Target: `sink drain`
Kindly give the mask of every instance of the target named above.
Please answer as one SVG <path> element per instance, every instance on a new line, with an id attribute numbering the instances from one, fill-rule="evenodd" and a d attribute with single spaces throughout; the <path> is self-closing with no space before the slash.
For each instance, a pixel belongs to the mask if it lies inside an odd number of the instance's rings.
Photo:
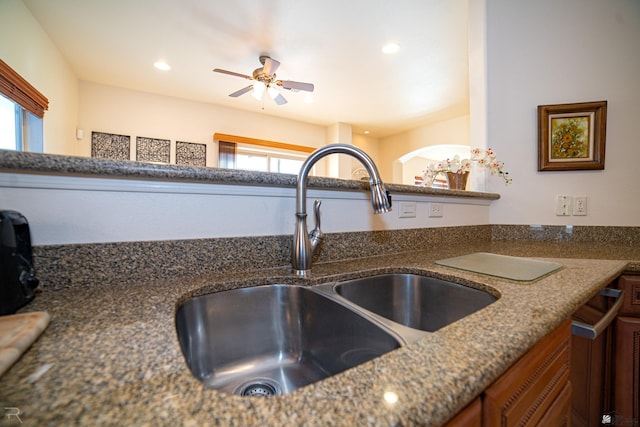
<path id="1" fill-rule="evenodd" d="M 276 391 L 275 388 L 268 384 L 259 383 L 257 384 L 252 384 L 248 386 L 242 391 L 241 396 L 248 396 L 267 397 L 276 395 Z"/>
<path id="2" fill-rule="evenodd" d="M 259 379 L 246 382 L 240 386 L 236 390 L 236 394 L 243 396 L 262 397 L 266 397 L 275 396 L 281 394 L 279 385 L 273 381 L 264 379 Z"/>

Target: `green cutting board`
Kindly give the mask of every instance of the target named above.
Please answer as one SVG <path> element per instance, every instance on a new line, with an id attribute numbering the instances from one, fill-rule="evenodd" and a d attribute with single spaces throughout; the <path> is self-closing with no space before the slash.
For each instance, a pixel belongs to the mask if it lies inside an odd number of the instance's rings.
<path id="1" fill-rule="evenodd" d="M 434 261 L 436 264 L 468 271 L 500 277 L 518 281 L 531 281 L 550 273 L 562 267 L 560 263 L 538 260 L 527 258 L 502 255 L 481 252 L 466 255 Z"/>

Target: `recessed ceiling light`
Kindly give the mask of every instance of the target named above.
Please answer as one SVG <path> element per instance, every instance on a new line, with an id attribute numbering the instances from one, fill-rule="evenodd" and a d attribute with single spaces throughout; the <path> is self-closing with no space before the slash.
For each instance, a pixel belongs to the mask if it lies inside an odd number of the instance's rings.
<path id="1" fill-rule="evenodd" d="M 307 94 L 304 99 L 304 102 L 308 104 L 314 103 L 313 102 L 313 96 L 312 98 L 311 94 Z"/>
<path id="2" fill-rule="evenodd" d="M 396 42 L 391 42 L 386 44 L 382 47 L 382 49 L 383 53 L 388 54 L 392 54 L 398 52 L 400 45 Z"/>
<path id="3" fill-rule="evenodd" d="M 164 61 L 158 61 L 153 64 L 156 69 L 163 71 L 169 71 L 171 68 L 171 66 L 167 63 Z"/>
<path id="4" fill-rule="evenodd" d="M 364 133 L 366 135 L 367 135 L 371 132 L 369 130 L 365 130 Z"/>

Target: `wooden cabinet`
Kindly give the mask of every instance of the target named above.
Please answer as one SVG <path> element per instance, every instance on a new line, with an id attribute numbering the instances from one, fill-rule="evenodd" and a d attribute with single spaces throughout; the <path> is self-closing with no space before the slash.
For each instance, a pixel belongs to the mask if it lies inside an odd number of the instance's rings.
<path id="1" fill-rule="evenodd" d="M 538 424 L 539 426 L 562 427 L 568 427 L 572 426 L 572 416 L 571 407 L 573 386 L 570 381 L 565 386 L 558 397 L 553 402 Z"/>
<path id="2" fill-rule="evenodd" d="M 573 387 L 572 406 L 572 426 L 577 427 L 586 427 L 601 426 L 602 416 L 610 411 L 612 349 L 613 337 L 612 328 L 607 328 L 594 339 L 585 338 L 577 335 L 572 335 L 572 353 L 571 382 Z M 595 325 L 608 312 L 611 302 L 609 298 L 598 294 L 586 304 L 579 308 L 573 316 L 574 320 L 590 325 Z"/>
<path id="3" fill-rule="evenodd" d="M 571 346 L 571 321 L 567 320 L 555 330 L 545 337 L 523 356 L 474 401 L 447 423 L 444 427 L 496 427 L 519 426 L 569 427 L 571 423 L 571 402 L 572 386 L 570 380 Z"/>
<path id="4" fill-rule="evenodd" d="M 485 391 L 483 398 L 483 426 L 555 426 L 570 425 L 571 411 L 571 393 L 570 374 L 571 352 L 571 321 L 568 320 L 544 338 Z"/>
<path id="5" fill-rule="evenodd" d="M 623 303 L 613 329 L 606 329 L 594 341 L 571 335 L 571 320 L 567 321 L 544 338 L 510 368 L 481 395 L 481 404 L 477 399 L 446 424 L 447 427 L 548 426 L 600 426 L 606 415 L 610 416 L 610 424 L 621 425 L 640 425 L 640 275 L 625 274 L 618 279 L 618 288 L 624 290 Z M 602 297 L 596 297 L 574 314 L 574 319 L 587 324 L 595 324 L 611 306 L 611 302 Z"/>
<path id="6" fill-rule="evenodd" d="M 482 418 L 481 416 L 482 412 L 482 404 L 481 399 L 482 398 L 478 397 L 464 409 L 458 413 L 455 417 L 445 424 L 445 427 L 482 427 Z"/>
<path id="7" fill-rule="evenodd" d="M 624 302 L 616 322 L 614 377 L 613 406 L 612 413 L 615 418 L 616 424 L 627 425 L 640 425 L 640 275 L 622 275 L 617 285 L 624 291 Z"/>
<path id="8" fill-rule="evenodd" d="M 627 316 L 640 317 L 640 275 L 622 275 L 618 281 L 618 288 L 624 291 L 623 304 L 619 313 L 620 316 Z"/>
<path id="9" fill-rule="evenodd" d="M 614 403 L 613 412 L 618 424 L 622 424 L 622 420 L 631 424 L 626 425 L 640 425 L 640 317 L 623 317 L 618 318 L 616 324 L 616 353 L 614 369 L 615 373 Z"/>

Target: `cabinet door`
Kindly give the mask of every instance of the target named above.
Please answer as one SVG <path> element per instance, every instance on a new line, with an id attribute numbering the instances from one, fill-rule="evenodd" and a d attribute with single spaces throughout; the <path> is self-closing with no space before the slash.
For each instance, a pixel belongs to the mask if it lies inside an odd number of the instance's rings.
<path id="1" fill-rule="evenodd" d="M 618 317 L 616 323 L 615 370 L 614 397 L 614 413 L 617 425 L 638 425 L 640 419 L 640 318 L 628 317 Z"/>
<path id="2" fill-rule="evenodd" d="M 593 340 L 576 335 L 572 335 L 572 348 L 571 383 L 573 388 L 572 421 L 573 427 L 590 427 L 601 426 L 602 415 L 609 412 L 610 408 L 611 380 L 611 366 L 612 362 L 611 349 L 613 341 L 610 327 L 603 331 Z M 601 319 L 608 310 L 608 298 L 598 295 L 576 311 L 573 317 L 576 320 L 586 324 L 594 325 Z"/>
<path id="3" fill-rule="evenodd" d="M 481 405 L 481 398 L 476 398 L 473 402 L 469 404 L 466 408 L 462 410 L 448 422 L 445 425 L 445 427 L 481 427 L 482 418 L 481 413 L 482 408 Z"/>
<path id="4" fill-rule="evenodd" d="M 624 291 L 623 304 L 620 311 L 620 315 L 640 317 L 640 275 L 624 275 L 619 278 L 618 284 L 618 288 Z"/>
<path id="5" fill-rule="evenodd" d="M 571 414 L 571 406 L 572 384 L 568 383 L 543 417 L 537 425 L 541 427 L 547 427 L 551 426 L 556 427 L 575 427 L 575 424 L 572 424 Z"/>
<path id="6" fill-rule="evenodd" d="M 539 425 L 545 419 L 569 419 L 571 390 L 569 381 L 571 354 L 571 321 L 569 320 L 545 337 L 485 391 L 483 402 L 483 426 L 498 427 Z"/>

